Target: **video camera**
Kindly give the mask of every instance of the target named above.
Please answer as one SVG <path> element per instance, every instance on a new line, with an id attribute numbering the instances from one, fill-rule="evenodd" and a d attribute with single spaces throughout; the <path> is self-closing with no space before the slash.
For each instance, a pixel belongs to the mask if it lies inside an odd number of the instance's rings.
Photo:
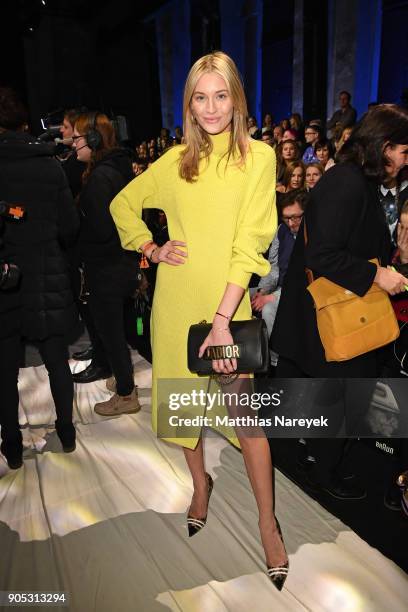
<path id="1" fill-rule="evenodd" d="M 0 289 L 9 289 L 14 287 L 18 284 L 20 276 L 20 271 L 17 265 L 1 260 L 0 261 Z M 0 201 L 0 233 L 3 228 L 3 219 L 19 221 L 23 219 L 25 215 L 25 210 L 23 206 L 11 205 L 3 201 Z M 2 246 L 1 240 L 0 242 L 0 246 Z"/>

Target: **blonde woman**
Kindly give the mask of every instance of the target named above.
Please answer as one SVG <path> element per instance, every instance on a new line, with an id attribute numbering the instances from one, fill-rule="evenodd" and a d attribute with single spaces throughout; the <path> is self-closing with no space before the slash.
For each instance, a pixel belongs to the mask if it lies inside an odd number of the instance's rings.
<path id="1" fill-rule="evenodd" d="M 124 249 L 140 249 L 153 262 L 159 264 L 152 314 L 153 382 L 152 396 L 154 429 L 160 431 L 168 406 L 157 397 L 162 379 L 192 379 L 192 384 L 202 387 L 202 380 L 187 369 L 187 337 L 189 326 L 204 319 L 212 322 L 212 330 L 199 350 L 201 356 L 206 347 L 234 344 L 229 326 L 230 320 L 249 320 L 251 313 L 248 285 L 252 273 L 267 275 L 270 265 L 262 256 L 270 243 L 277 226 L 275 199 L 275 155 L 272 148 L 261 142 L 250 139 L 246 123 L 247 107 L 243 88 L 234 62 L 222 52 L 214 52 L 199 59 L 190 70 L 185 86 L 183 108 L 185 145 L 174 147 L 120 193 L 111 204 L 111 211 L 117 225 Z M 241 449 L 259 510 L 259 526 L 270 578 L 280 591 L 288 573 L 288 561 L 279 527 L 274 515 L 271 457 L 268 442 L 264 435 L 250 438 L 237 429 L 230 432 L 229 439 Z M 192 478 L 194 491 L 187 519 L 189 536 L 204 528 L 213 481 L 205 471 L 201 429 L 180 437 L 163 437 L 182 446 Z M 161 247 L 154 243 L 150 232 L 142 220 L 142 208 L 159 207 L 166 213 L 171 239 Z M 213 362 L 214 371 L 227 377 L 234 373 L 237 360 L 221 359 Z M 241 375 L 227 389 L 238 393 L 251 388 L 249 375 Z M 184 412 L 196 417 L 198 409 L 184 408 Z M 239 412 L 239 406 L 228 405 L 229 414 Z"/>
<path id="2" fill-rule="evenodd" d="M 306 189 L 309 191 L 313 188 L 322 177 L 324 173 L 324 167 L 319 163 L 314 162 L 306 165 L 305 182 Z"/>
<path id="3" fill-rule="evenodd" d="M 352 127 L 345 127 L 342 131 L 338 140 L 335 141 L 335 146 L 336 152 L 339 152 L 340 150 L 350 137 L 353 129 Z"/>

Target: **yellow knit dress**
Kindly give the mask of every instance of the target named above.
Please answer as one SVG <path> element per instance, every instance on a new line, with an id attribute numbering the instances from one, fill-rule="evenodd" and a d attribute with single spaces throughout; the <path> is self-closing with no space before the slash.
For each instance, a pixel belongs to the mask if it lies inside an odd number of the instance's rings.
<path id="1" fill-rule="evenodd" d="M 170 239 L 187 243 L 188 257 L 184 265 L 175 266 L 159 263 L 152 310 L 152 350 L 153 356 L 152 421 L 153 429 L 162 438 L 189 448 L 196 448 L 202 426 L 186 427 L 169 427 L 169 417 L 175 414 L 193 417 L 206 414 L 205 406 L 181 406 L 177 411 L 169 408 L 168 393 L 176 391 L 183 393 L 192 389 L 208 391 L 209 379 L 192 374 L 187 367 L 187 339 L 189 326 L 204 320 L 211 322 L 228 283 L 233 283 L 247 290 L 251 274 L 263 276 L 269 272 L 271 266 L 263 256 L 273 238 L 277 225 L 275 198 L 276 161 L 273 149 L 260 141 L 250 140 L 250 148 L 244 168 L 239 168 L 232 160 L 227 164 L 224 155 L 228 148 L 229 132 L 211 136 L 213 150 L 208 160 L 201 161 L 198 179 L 190 184 L 178 175 L 178 161 L 183 145 L 174 147 L 157 160 L 149 169 L 126 186 L 111 203 L 110 210 L 118 230 L 123 248 L 136 251 L 153 237 L 142 219 L 143 208 L 161 208 L 166 214 Z M 234 317 L 235 321 L 249 319 L 251 315 L 249 295 L 246 291 Z M 238 442 L 231 427 L 220 431 L 239 447 Z M 213 408 L 213 414 L 227 413 L 223 405 Z"/>

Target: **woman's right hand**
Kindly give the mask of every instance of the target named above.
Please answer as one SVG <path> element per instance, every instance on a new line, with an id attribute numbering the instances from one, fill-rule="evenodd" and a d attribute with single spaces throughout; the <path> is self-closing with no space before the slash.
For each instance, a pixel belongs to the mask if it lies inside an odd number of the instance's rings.
<path id="1" fill-rule="evenodd" d="M 185 258 L 187 258 L 187 251 L 184 251 L 176 247 L 185 247 L 187 246 L 185 242 L 178 241 L 174 240 L 171 240 L 166 242 L 163 246 L 155 248 L 151 256 L 151 261 L 157 264 L 162 262 L 170 265 L 177 266 L 185 263 Z"/>
<path id="2" fill-rule="evenodd" d="M 405 291 L 405 286 L 408 285 L 408 279 L 400 273 L 395 271 L 390 268 L 378 267 L 376 275 L 374 281 L 384 290 L 391 295 L 394 295 Z"/>

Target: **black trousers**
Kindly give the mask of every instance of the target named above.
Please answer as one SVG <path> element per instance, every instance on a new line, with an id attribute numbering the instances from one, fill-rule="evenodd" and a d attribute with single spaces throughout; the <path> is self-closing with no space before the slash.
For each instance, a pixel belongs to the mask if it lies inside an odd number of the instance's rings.
<path id="1" fill-rule="evenodd" d="M 19 397 L 17 384 L 20 364 L 22 360 L 22 351 L 24 342 L 20 335 L 14 335 L 0 340 L 0 381 L 1 395 L 0 414 L 1 436 L 3 440 L 15 440 L 20 438 L 20 432 L 18 414 Z M 65 339 L 61 336 L 52 336 L 35 343 L 38 348 L 49 375 L 50 385 L 57 416 L 57 424 L 62 425 L 72 422 L 73 398 L 74 390 L 71 372 L 68 362 L 68 353 Z"/>
<path id="2" fill-rule="evenodd" d="M 130 353 L 127 343 L 125 331 L 124 308 L 127 297 L 111 295 L 103 295 L 91 292 L 88 303 L 95 329 L 93 330 L 88 326 L 93 346 L 93 363 L 97 365 L 111 370 L 116 378 L 117 390 L 118 395 L 125 396 L 130 394 L 134 388 L 133 369 Z"/>
<path id="3" fill-rule="evenodd" d="M 315 457 L 316 461 L 313 472 L 313 476 L 321 485 L 328 485 L 335 476 L 342 476 L 344 472 L 346 459 L 358 433 L 358 429 L 369 406 L 375 387 L 376 379 L 370 378 L 363 381 L 356 380 L 350 379 L 326 379 L 316 397 L 316 408 L 321 407 L 321 412 L 329 415 L 329 422 L 330 428 L 327 433 L 332 437 L 324 438 L 307 438 L 307 445 L 308 453 Z M 294 362 L 280 356 L 276 373 L 276 378 L 309 378 Z M 339 434 L 347 435 L 352 437 L 334 437 Z"/>

